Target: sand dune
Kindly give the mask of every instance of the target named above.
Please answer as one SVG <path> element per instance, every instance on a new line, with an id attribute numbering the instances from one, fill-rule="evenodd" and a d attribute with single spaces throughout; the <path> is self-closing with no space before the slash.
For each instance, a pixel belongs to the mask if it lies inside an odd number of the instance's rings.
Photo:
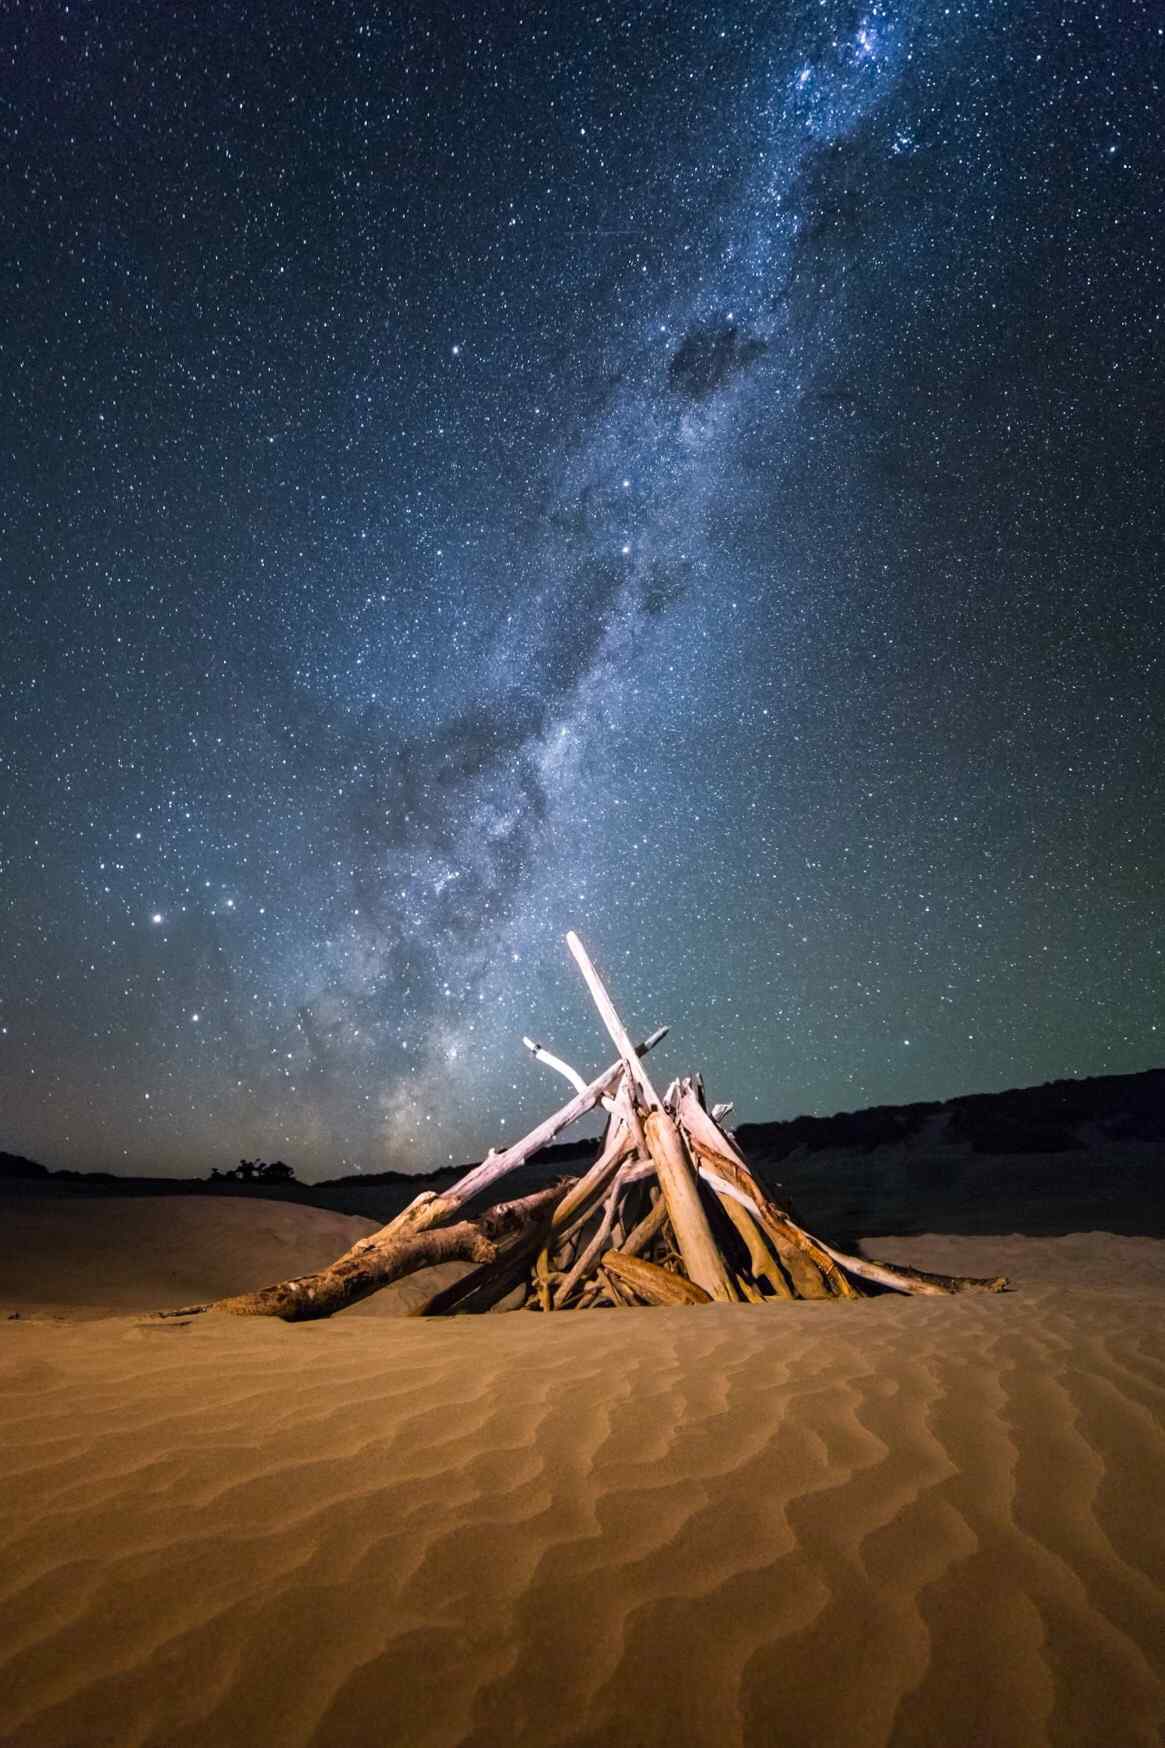
<path id="1" fill-rule="evenodd" d="M 202 1302 L 324 1267 L 364 1235 L 377 1229 L 378 1222 L 281 1201 L 198 1197 L 0 1197 L 3 1265 L 0 1311 L 94 1317 Z M 400 1315 L 426 1294 L 426 1287 L 407 1280 L 352 1309 L 347 1315 Z M 426 1272 L 427 1291 L 464 1271 L 466 1264 Z"/>
<path id="2" fill-rule="evenodd" d="M 40 1308 L 30 1226 L 5 1275 L 24 1291 L 19 1321 L 1 1323 L 0 1736 L 7 1748 L 301 1744 L 517 1745 L 852 1744 L 936 1745 L 1159 1744 L 1165 1719 L 1165 1535 L 1158 1501 L 1165 1469 L 1165 1243 L 1123 1237 L 877 1239 L 875 1253 L 961 1273 L 1010 1272 L 1020 1290 L 1003 1298 L 500 1317 L 432 1324 L 353 1313 L 310 1327 L 218 1318 L 157 1325 L 129 1309 L 241 1285 L 214 1272 L 248 1265 L 245 1281 L 311 1266 L 362 1228 L 325 1214 L 292 1231 L 277 1222 L 315 1210 L 183 1203 L 187 1253 L 177 1295 L 174 1259 L 142 1252 L 108 1287 L 118 1314 L 93 1322 L 93 1285 L 76 1300 L 90 1317 L 53 1320 L 46 1307 L 67 1305 L 84 1236 L 74 1233 L 71 1269 L 54 1281 L 42 1247 Z"/>

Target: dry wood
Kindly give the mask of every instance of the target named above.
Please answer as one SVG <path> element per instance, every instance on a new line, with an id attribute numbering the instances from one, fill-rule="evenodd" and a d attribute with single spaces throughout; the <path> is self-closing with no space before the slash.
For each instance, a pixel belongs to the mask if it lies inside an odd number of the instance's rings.
<path id="1" fill-rule="evenodd" d="M 537 1060 L 561 1074 L 580 1093 L 585 1092 L 587 1085 L 582 1076 L 569 1064 L 542 1045 L 527 1036 L 523 1036 L 522 1043 Z M 613 1107 L 611 1095 L 604 1095 L 600 1102 L 609 1113 Z"/>
<path id="2" fill-rule="evenodd" d="M 861 1296 L 826 1250 L 768 1196 L 751 1171 L 738 1148 L 721 1132 L 701 1105 L 689 1082 L 682 1082 L 676 1110 L 701 1159 L 701 1175 L 715 1187 L 743 1197 L 768 1237 L 775 1245 L 797 1288 L 800 1275 L 812 1289 L 801 1296 L 816 1296 L 814 1274 L 820 1274 L 829 1295 L 851 1299 Z M 803 1264 L 791 1267 L 792 1251 L 800 1251 L 812 1266 L 811 1272 Z"/>
<path id="3" fill-rule="evenodd" d="M 385 1234 L 406 1230 L 424 1230 L 443 1223 L 459 1208 L 504 1176 L 524 1163 L 563 1130 L 595 1106 L 614 1088 L 624 1069 L 620 1058 L 570 1101 L 502 1153 L 492 1153 L 444 1192 L 421 1196 L 382 1230 Z M 649 1052 L 668 1032 L 667 1026 L 658 1028 L 641 1044 L 634 1047 L 634 1059 Z M 365 1242 L 374 1242 L 382 1236 L 377 1233 Z"/>
<path id="4" fill-rule="evenodd" d="M 590 1210 L 634 1147 L 634 1141 L 623 1124 L 613 1122 L 611 1135 L 601 1154 L 556 1209 L 552 1224 L 554 1232 L 565 1235 L 574 1227 L 578 1215 Z"/>
<path id="5" fill-rule="evenodd" d="M 577 963 L 608 1032 L 627 1068 L 630 1081 L 637 1087 L 645 1105 L 650 1109 L 659 1107 L 660 1101 L 642 1065 L 610 996 L 580 939 L 574 931 L 569 931 L 566 937 L 568 948 Z"/>
<path id="6" fill-rule="evenodd" d="M 594 1235 L 583 1249 L 574 1265 L 555 1291 L 553 1305 L 555 1309 L 562 1308 L 577 1285 L 587 1277 L 608 1241 L 619 1200 L 624 1188 L 627 1169 L 625 1165 L 617 1173 L 608 1196 L 599 1225 Z"/>
<path id="7" fill-rule="evenodd" d="M 602 1270 L 608 1275 L 631 1288 L 637 1295 L 650 1305 L 701 1305 L 711 1303 L 711 1296 L 690 1279 L 670 1272 L 639 1256 L 629 1256 L 623 1252 L 609 1251 L 602 1257 Z"/>
<path id="8" fill-rule="evenodd" d="M 550 1269 L 550 1260 L 547 1247 L 543 1245 L 539 1252 L 535 1267 L 535 1282 L 538 1307 L 545 1312 L 549 1312 L 551 1308 Z"/>
<path id="9" fill-rule="evenodd" d="M 661 1231 L 667 1219 L 667 1204 L 661 1195 L 649 1211 L 632 1230 L 623 1244 L 619 1248 L 622 1255 L 633 1256 L 638 1255 L 648 1247 Z"/>
<path id="10" fill-rule="evenodd" d="M 618 1308 L 632 1307 L 640 1302 L 631 1288 L 617 1280 L 611 1273 L 600 1266 L 599 1274 L 607 1294 L 611 1299 L 614 1306 Z"/>
<path id="11" fill-rule="evenodd" d="M 714 1184 L 711 1187 L 725 1213 L 745 1244 L 753 1277 L 756 1281 L 767 1280 L 772 1288 L 774 1296 L 790 1300 L 793 1296 L 780 1264 L 766 1243 L 761 1229 L 752 1215 L 739 1198 L 729 1194 Z"/>
<path id="12" fill-rule="evenodd" d="M 835 1297 L 855 1300 L 861 1295 L 824 1248 L 770 1199 L 746 1166 L 722 1154 L 713 1154 L 695 1142 L 701 1177 L 716 1189 L 742 1197 L 778 1253 L 781 1262 L 800 1298 Z"/>
<path id="13" fill-rule="evenodd" d="M 381 1244 L 346 1255 L 317 1273 L 276 1283 L 253 1292 L 229 1297 L 165 1315 L 188 1315 L 209 1311 L 245 1316 L 276 1317 L 289 1322 L 325 1319 L 417 1270 L 454 1260 L 469 1260 L 489 1269 L 496 1267 L 502 1252 L 506 1253 L 528 1233 L 538 1236 L 565 1187 L 560 1185 L 491 1209 L 477 1218 L 444 1228 L 383 1239 Z"/>
<path id="14" fill-rule="evenodd" d="M 648 1112 L 644 1122 L 647 1143 L 658 1177 L 687 1276 L 716 1300 L 733 1302 L 736 1295 L 699 1198 L 695 1175 L 676 1125 L 668 1113 L 659 1108 Z"/>
<path id="15" fill-rule="evenodd" d="M 846 1254 L 819 1240 L 822 1248 L 846 1271 L 870 1282 L 904 1293 L 925 1296 L 939 1296 L 970 1292 L 1000 1293 L 1009 1289 L 1008 1277 L 999 1276 L 986 1278 L 946 1275 Z"/>

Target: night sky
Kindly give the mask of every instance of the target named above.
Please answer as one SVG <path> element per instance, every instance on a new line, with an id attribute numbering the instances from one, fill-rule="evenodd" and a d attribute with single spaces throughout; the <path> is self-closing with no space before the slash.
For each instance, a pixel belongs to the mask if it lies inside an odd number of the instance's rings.
<path id="1" fill-rule="evenodd" d="M 528 1031 L 592 1074 L 612 1057 L 561 936 L 576 926 L 636 1032 L 670 1021 L 660 1075 L 698 1068 L 746 1120 L 917 1099 L 1156 1065 L 1163 1059 L 1165 355 L 1161 301 L 1165 23 L 1157 6 L 1049 0 L 949 3 L 409 5 L 26 0 L 0 22 L 4 170 L 0 395 L 4 708 L 0 772 L 0 1146 L 60 1166 L 203 1173 L 245 1155 L 286 1159 L 303 1176 L 467 1160 L 527 1128 L 567 1091 L 521 1050 Z"/>

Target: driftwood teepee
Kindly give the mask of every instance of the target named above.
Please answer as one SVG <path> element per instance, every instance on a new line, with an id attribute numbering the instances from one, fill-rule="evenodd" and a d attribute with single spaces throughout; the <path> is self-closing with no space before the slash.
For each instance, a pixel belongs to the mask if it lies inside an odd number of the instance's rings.
<path id="1" fill-rule="evenodd" d="M 275 1316 L 291 1321 L 325 1318 L 404 1276 L 440 1262 L 465 1259 L 474 1265 L 464 1277 L 430 1297 L 415 1314 L 429 1316 L 487 1311 L 518 1300 L 541 1313 L 587 1308 L 860 1297 L 873 1289 L 932 1295 L 1005 1289 L 1007 1281 L 936 1275 L 843 1253 L 805 1230 L 770 1198 L 719 1121 L 731 1106 L 706 1107 L 700 1076 L 675 1080 L 660 1097 L 642 1061 L 667 1029 L 634 1046 L 587 952 L 573 932 L 566 938 L 617 1052 L 617 1060 L 589 1085 L 564 1062 L 528 1039 L 526 1044 L 541 1061 L 563 1074 L 575 1087 L 575 1097 L 504 1153 L 492 1153 L 444 1193 L 424 1192 L 395 1219 L 318 1273 L 162 1316 L 187 1316 L 206 1311 Z M 571 1124 L 601 1104 L 608 1114 L 607 1132 L 597 1158 L 585 1175 L 467 1218 L 462 1212 Z"/>

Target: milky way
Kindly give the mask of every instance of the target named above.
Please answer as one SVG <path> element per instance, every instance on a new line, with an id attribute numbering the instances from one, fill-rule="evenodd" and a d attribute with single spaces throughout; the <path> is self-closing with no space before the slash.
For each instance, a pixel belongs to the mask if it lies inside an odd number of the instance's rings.
<path id="1" fill-rule="evenodd" d="M 962 1092 L 1159 1062 L 1162 994 L 1162 457 L 1160 28 L 1138 5 L 630 6 L 388 14 L 353 2 L 322 22 L 298 5 L 149 9 L 100 3 L 10 19 L 3 126 L 14 166 L 5 255 L 16 267 L 4 330 L 5 688 L 0 1146 L 64 1165 L 183 1171 L 278 1154 L 307 1175 L 469 1158 L 536 1117 L 560 1089 L 520 1048 L 531 1031 L 591 1072 L 610 1056 L 561 942 L 571 926 L 592 946 L 634 1028 L 670 1021 L 667 1070 L 696 1066 L 750 1118 Z"/>

